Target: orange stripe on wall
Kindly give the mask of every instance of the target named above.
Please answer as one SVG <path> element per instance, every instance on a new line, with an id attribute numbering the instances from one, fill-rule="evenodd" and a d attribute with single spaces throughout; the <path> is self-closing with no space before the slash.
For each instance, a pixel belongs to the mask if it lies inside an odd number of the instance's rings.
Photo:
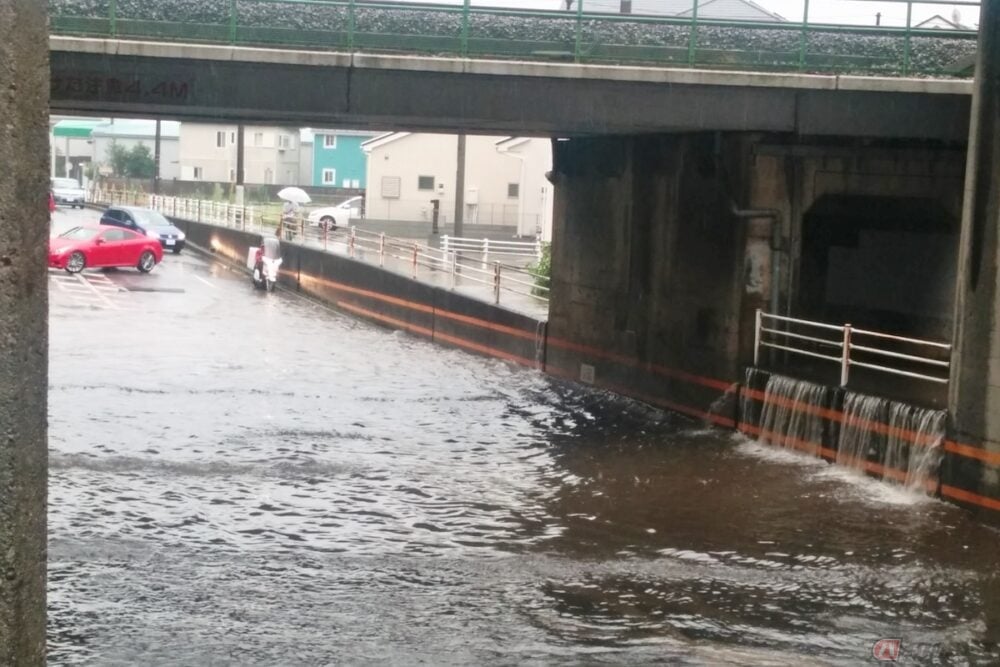
<path id="1" fill-rule="evenodd" d="M 1000 511 L 1000 501 L 992 498 L 985 497 L 975 493 L 947 485 L 941 485 L 941 495 L 950 498 L 996 511 Z"/>
<path id="2" fill-rule="evenodd" d="M 928 439 L 913 431 L 895 428 L 883 423 L 846 417 L 843 412 L 780 397 L 768 396 L 760 390 L 744 387 L 740 390 L 746 396 L 759 401 L 814 415 L 856 428 L 898 437 L 918 445 L 929 445 Z M 306 275 L 306 280 L 325 284 L 336 289 L 425 313 L 433 314 L 460 322 L 534 341 L 537 334 L 472 317 L 372 291 L 351 286 L 325 278 Z M 553 337 L 548 337 L 547 344 L 638 368 L 643 367 L 636 359 Z M 635 396 L 640 399 L 661 407 L 728 427 L 735 427 L 733 420 L 664 399 L 645 395 Z M 726 392 L 732 388 L 731 383 L 653 364 L 647 367 L 654 373 Z M 531 367 L 538 367 L 538 362 L 459 338 L 438 333 L 437 337 L 467 349 L 509 360 Z M 1000 454 L 989 452 L 977 447 L 946 440 L 944 447 L 947 452 L 1000 467 Z M 342 302 L 346 308 L 384 322 L 434 339 L 433 331 Z M 636 395 L 630 388 L 606 387 L 626 395 Z M 562 371 L 554 374 L 576 380 L 573 374 Z"/>

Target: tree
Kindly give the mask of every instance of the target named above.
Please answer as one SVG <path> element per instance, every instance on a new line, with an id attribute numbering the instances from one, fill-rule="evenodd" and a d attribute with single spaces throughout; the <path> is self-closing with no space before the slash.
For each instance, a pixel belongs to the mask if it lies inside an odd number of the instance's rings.
<path id="1" fill-rule="evenodd" d="M 155 173 L 155 161 L 148 146 L 142 143 L 137 144 L 129 150 L 113 141 L 107 150 L 107 159 L 115 175 L 121 177 L 144 178 L 152 178 Z"/>
<path id="2" fill-rule="evenodd" d="M 155 161 L 149 147 L 142 143 L 138 143 L 128 152 L 127 169 L 127 176 L 137 178 L 153 178 L 155 174 Z"/>

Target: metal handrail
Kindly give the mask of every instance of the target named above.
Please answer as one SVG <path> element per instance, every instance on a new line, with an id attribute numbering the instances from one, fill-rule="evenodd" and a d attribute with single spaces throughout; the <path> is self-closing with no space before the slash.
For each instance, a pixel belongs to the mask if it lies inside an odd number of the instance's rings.
<path id="1" fill-rule="evenodd" d="M 949 70 L 951 45 L 942 48 L 942 62 L 914 57 L 914 40 L 967 41 L 971 54 L 978 31 L 922 29 L 912 26 L 913 5 L 931 4 L 931 0 L 895 0 L 908 5 L 905 26 L 867 26 L 830 24 L 809 19 L 809 0 L 802 0 L 802 21 L 722 20 L 699 16 L 699 0 L 692 0 L 687 15 L 665 16 L 588 11 L 587 0 L 577 0 L 573 11 L 473 7 L 471 0 L 451 5 L 378 1 L 359 3 L 355 0 L 259 0 L 250 4 L 284 6 L 290 26 L 275 26 L 243 11 L 243 3 L 232 1 L 212 19 L 183 17 L 170 21 L 133 20 L 112 0 L 103 14 L 84 9 L 88 3 L 71 3 L 67 0 L 49 0 L 53 8 L 51 27 L 54 34 L 97 36 L 125 39 L 156 39 L 216 43 L 377 52 L 402 52 L 501 58 L 606 63 L 637 62 L 682 67 L 720 67 L 751 70 L 854 71 L 887 74 L 922 74 L 965 75 Z M 832 50 L 826 42 L 813 46 L 812 34 L 849 35 L 842 47 Z M 651 36 L 632 35 L 633 30 L 614 30 L 620 23 L 650 28 Z M 868 44 L 867 37 L 899 38 L 903 46 Z M 522 21 L 524 29 L 510 37 L 510 22 Z M 491 17 L 499 18 L 505 27 L 490 33 Z M 719 41 L 719 31 L 731 31 L 738 38 Z M 387 18 L 390 26 L 373 30 L 364 24 L 385 25 Z M 979 2 L 959 0 L 955 4 L 978 6 Z M 372 20 L 372 13 L 383 12 L 382 20 Z M 767 31 L 772 39 L 761 39 L 758 32 Z M 303 25 L 295 26 L 295 17 L 301 17 Z M 774 44 L 766 50 L 759 44 Z"/>
<path id="2" fill-rule="evenodd" d="M 436 283 L 433 276 L 447 274 L 450 289 L 457 289 L 460 281 L 488 287 L 492 290 L 493 302 L 500 304 L 503 292 L 528 297 L 544 304 L 548 303 L 549 288 L 536 282 L 541 276 L 524 267 L 495 262 L 489 263 L 461 255 L 470 251 L 464 248 L 439 248 L 352 226 L 331 229 L 314 225 L 302 216 L 283 220 L 273 225 L 254 206 L 238 207 L 227 203 L 156 195 L 148 195 L 148 206 L 171 216 L 258 233 L 280 233 L 282 240 L 305 245 L 317 244 L 325 252 L 335 252 L 338 244 L 343 244 L 345 253 L 353 259 L 368 261 L 372 259 L 385 269 L 388 259 L 405 266 L 410 278 Z M 139 194 L 113 191 L 93 190 L 90 201 L 104 203 L 138 202 Z M 540 244 L 520 242 L 521 246 L 540 247 Z M 493 242 L 489 242 L 490 252 L 504 254 L 492 249 Z M 495 242 L 513 244 L 518 242 Z"/>
<path id="3" fill-rule="evenodd" d="M 758 309 L 755 314 L 754 351 L 754 366 L 760 366 L 761 349 L 766 348 L 778 350 L 797 355 L 839 363 L 841 368 L 840 386 L 848 386 L 851 367 L 856 367 L 941 384 L 948 384 L 949 377 L 936 376 L 887 365 L 888 361 L 877 364 L 855 358 L 857 353 L 874 355 L 889 359 L 941 368 L 950 373 L 951 363 L 934 357 L 876 347 L 872 344 L 860 345 L 854 343 L 854 339 L 861 335 L 917 347 L 925 347 L 950 353 L 951 345 L 946 343 L 854 328 L 849 324 L 837 325 L 771 314 Z M 781 323 L 830 332 L 838 332 L 838 341 L 765 326 L 764 321 Z M 823 354 L 794 344 L 799 341 L 840 349 L 840 355 Z"/>

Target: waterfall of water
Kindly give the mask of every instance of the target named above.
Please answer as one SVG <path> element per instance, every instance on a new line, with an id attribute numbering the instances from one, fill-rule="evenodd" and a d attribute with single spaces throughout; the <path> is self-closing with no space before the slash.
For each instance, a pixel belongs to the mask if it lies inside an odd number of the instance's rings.
<path id="1" fill-rule="evenodd" d="M 861 470 L 867 470 L 872 462 L 880 466 L 883 477 L 912 489 L 934 492 L 927 484 L 936 478 L 942 457 L 942 444 L 945 436 L 946 416 L 945 412 L 925 409 L 881 398 L 847 392 L 844 401 L 844 416 L 839 439 L 837 462 Z"/>
<path id="2" fill-rule="evenodd" d="M 891 402 L 889 406 L 889 430 L 883 464 L 887 467 L 906 472 L 902 483 L 913 490 L 934 491 L 928 488 L 928 482 L 934 485 L 943 455 L 942 447 L 945 435 L 946 423 L 946 412 L 929 410 L 900 403 Z"/>
<path id="3" fill-rule="evenodd" d="M 827 433 L 827 420 L 837 418 L 824 411 L 834 406 L 834 396 L 839 390 L 774 374 L 769 375 L 752 368 L 747 370 L 744 391 L 740 401 L 740 420 L 747 432 L 754 434 L 760 442 L 793 448 L 817 455 L 822 447 L 837 447 L 836 461 L 845 466 L 876 474 L 912 489 L 933 493 L 942 457 L 946 425 L 946 413 L 917 407 L 883 398 L 845 391 L 838 436 L 835 431 Z M 836 445 L 827 441 L 836 438 Z"/>
<path id="4" fill-rule="evenodd" d="M 882 435 L 870 429 L 871 424 L 887 424 L 887 412 L 888 400 L 881 398 L 847 392 L 844 397 L 843 414 L 837 451 L 836 462 L 842 465 L 864 471 L 868 462 L 880 458 L 877 452 L 884 439 Z"/>
<path id="5" fill-rule="evenodd" d="M 760 432 L 758 439 L 762 442 L 798 449 L 818 456 L 823 443 L 824 419 L 815 412 L 829 404 L 830 389 L 823 386 L 778 375 L 772 375 L 767 382 L 759 420 Z"/>

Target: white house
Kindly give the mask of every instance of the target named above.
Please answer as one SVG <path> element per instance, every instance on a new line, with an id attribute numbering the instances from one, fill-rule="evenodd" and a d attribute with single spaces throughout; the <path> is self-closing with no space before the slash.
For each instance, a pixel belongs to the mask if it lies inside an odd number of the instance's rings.
<path id="1" fill-rule="evenodd" d="M 109 151 L 112 144 L 116 144 L 128 150 L 139 144 L 148 146 L 151 155 L 155 154 L 156 121 L 148 120 L 118 119 L 96 127 L 90 132 L 93 145 L 93 160 L 96 165 L 109 166 Z M 160 134 L 160 179 L 175 179 L 180 177 L 179 150 L 179 137 L 180 123 L 175 121 L 161 121 Z"/>
<path id="2" fill-rule="evenodd" d="M 180 167 L 182 180 L 218 182 L 235 182 L 237 162 L 237 126 L 183 122 L 180 129 Z M 300 132 L 298 128 L 245 125 L 244 130 L 244 182 L 248 184 L 265 184 L 298 185 L 300 176 Z"/>
<path id="3" fill-rule="evenodd" d="M 495 147 L 498 152 L 516 158 L 521 165 L 519 203 L 517 218 L 517 235 L 524 237 L 538 236 L 545 241 L 551 241 L 553 208 L 553 186 L 549 180 L 549 174 L 552 169 L 552 148 L 550 139 L 536 138 L 510 137 L 496 142 Z"/>
<path id="4" fill-rule="evenodd" d="M 381 135 L 363 143 L 362 148 L 367 155 L 367 181 L 366 215 L 372 219 L 421 221 L 432 219 L 433 199 L 440 202 L 439 222 L 448 223 L 454 221 L 458 139 L 456 135 L 412 133 L 401 132 Z M 512 235 L 517 234 L 520 226 L 522 173 L 526 168 L 521 154 L 514 151 L 497 151 L 497 145 L 504 137 L 468 135 L 466 139 L 465 170 L 464 223 L 472 224 L 510 226 Z M 529 234 L 534 235 L 533 223 Z"/>

